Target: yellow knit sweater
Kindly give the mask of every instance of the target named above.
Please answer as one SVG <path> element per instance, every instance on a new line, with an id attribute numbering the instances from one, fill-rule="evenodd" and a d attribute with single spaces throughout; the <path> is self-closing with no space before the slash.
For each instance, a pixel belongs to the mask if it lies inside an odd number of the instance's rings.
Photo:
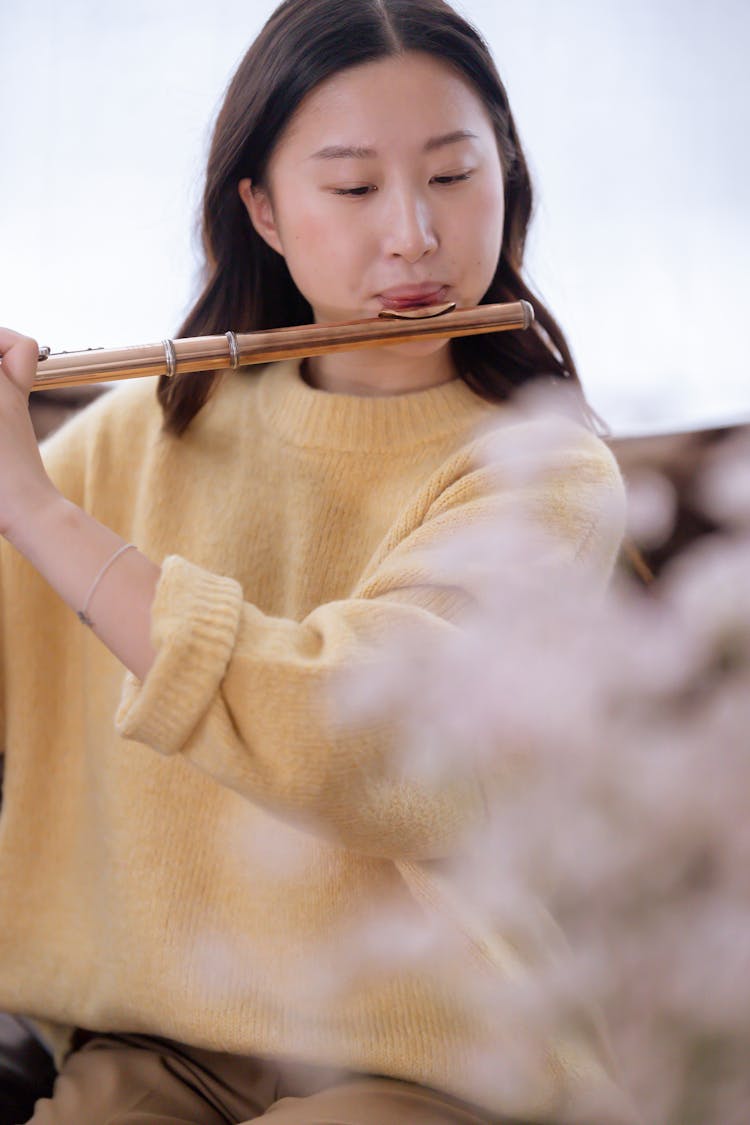
<path id="1" fill-rule="evenodd" d="M 328 394 L 308 387 L 290 361 L 228 377 L 183 439 L 164 436 L 152 379 L 107 393 L 53 437 L 44 451 L 51 477 L 66 495 L 163 566 L 151 620 L 157 659 L 143 685 L 124 669 L 6 542 L 1 549 L 0 749 L 7 755 L 0 832 L 0 1007 L 66 1027 L 146 1032 L 218 1050 L 284 1056 L 405 1078 L 447 1090 L 499 1113 L 567 1120 L 585 1086 L 605 1082 L 593 1050 L 561 1040 L 545 1049 L 537 1072 L 512 1090 L 499 1088 L 486 1062 L 524 1029 L 488 1025 L 466 1008 L 464 984 L 468 973 L 503 971 L 490 957 L 475 957 L 483 940 L 461 915 L 456 888 L 442 887 L 437 870 L 486 808 L 482 779 L 471 774 L 433 792 L 389 773 L 390 725 L 345 733 L 332 723 L 327 687 L 338 670 L 354 663 L 397 624 L 422 628 L 427 643 L 448 629 L 467 592 L 440 586 L 426 568 L 424 549 L 443 534 L 489 512 L 502 519 L 502 483 L 475 463 L 477 426 L 509 425 L 507 410 L 485 403 L 460 380 L 418 393 L 380 398 Z M 570 422 L 570 442 L 536 507 L 569 560 L 585 556 L 602 582 L 608 578 L 622 534 L 623 487 L 614 459 L 598 438 Z M 379 918 L 409 919 L 455 911 L 456 937 L 450 966 L 412 957 L 392 965 L 378 947 Z M 611 1122 L 630 1120 L 613 1108 Z"/>

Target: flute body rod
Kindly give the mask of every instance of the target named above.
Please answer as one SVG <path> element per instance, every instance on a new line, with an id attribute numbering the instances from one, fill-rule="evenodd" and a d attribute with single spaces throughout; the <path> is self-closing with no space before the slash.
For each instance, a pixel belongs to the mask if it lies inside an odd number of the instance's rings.
<path id="1" fill-rule="evenodd" d="M 445 338 L 507 330 L 528 328 L 535 317 L 530 302 L 522 301 L 457 309 L 453 305 L 419 308 L 397 311 L 386 310 L 377 317 L 343 323 L 296 326 L 253 332 L 167 340 L 158 343 L 111 349 L 98 348 L 75 352 L 49 353 L 48 349 L 42 350 L 37 374 L 32 390 L 54 389 L 138 377 L 181 374 L 196 371 L 265 363 L 284 359 L 301 358 L 332 352 L 381 346 L 424 338 Z"/>

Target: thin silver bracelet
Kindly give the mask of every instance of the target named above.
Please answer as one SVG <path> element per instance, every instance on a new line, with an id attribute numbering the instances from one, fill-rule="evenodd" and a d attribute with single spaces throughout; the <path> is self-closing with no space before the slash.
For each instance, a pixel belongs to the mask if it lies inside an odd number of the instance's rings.
<path id="1" fill-rule="evenodd" d="M 91 599 L 101 580 L 108 570 L 123 553 L 132 548 L 135 549 L 135 544 L 129 543 L 119 548 L 105 563 L 96 576 L 87 594 L 83 608 L 77 611 L 77 616 L 82 623 L 88 627 L 93 629 L 94 624 L 92 620 L 88 615 L 88 610 Z"/>

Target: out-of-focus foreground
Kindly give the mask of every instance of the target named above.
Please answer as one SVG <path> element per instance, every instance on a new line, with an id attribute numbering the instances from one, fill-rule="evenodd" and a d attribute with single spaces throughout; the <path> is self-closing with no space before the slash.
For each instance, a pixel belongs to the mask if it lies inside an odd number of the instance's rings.
<path id="1" fill-rule="evenodd" d="M 488 527 L 446 544 L 436 564 L 446 583 L 470 571 L 482 591 L 480 612 L 468 612 L 463 629 L 447 633 L 439 649 L 403 635 L 367 675 L 346 685 L 346 710 L 355 721 L 394 713 L 405 724 L 402 770 L 428 786 L 471 768 L 485 778 L 489 816 L 468 841 L 462 857 L 441 863 L 441 874 L 461 897 L 469 916 L 489 922 L 507 949 L 521 951 L 519 965 L 471 999 L 507 1023 L 509 1010 L 518 1013 L 517 1025 L 553 1042 L 561 1027 L 578 1025 L 582 1005 L 602 1015 L 619 1076 L 648 1125 L 743 1125 L 750 1115 L 750 630 L 750 429 L 741 426 L 732 433 L 665 441 L 662 462 L 643 463 L 624 446 L 632 543 L 642 545 L 659 577 L 645 586 L 623 557 L 604 599 L 595 593 L 579 567 L 546 567 L 531 515 L 518 510 L 516 526 Z M 505 456 L 500 470 L 533 495 L 535 475 L 556 471 L 554 440 L 546 428 L 543 448 L 518 448 L 516 465 Z M 523 1069 L 523 1033 L 503 1081 Z M 695 465 L 672 462 L 669 449 L 695 452 Z"/>

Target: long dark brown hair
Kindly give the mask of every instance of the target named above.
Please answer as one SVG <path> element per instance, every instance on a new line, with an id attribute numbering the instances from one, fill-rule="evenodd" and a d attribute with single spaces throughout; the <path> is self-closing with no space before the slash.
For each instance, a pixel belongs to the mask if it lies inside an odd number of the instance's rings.
<path id="1" fill-rule="evenodd" d="M 411 51 L 428 52 L 456 70 L 475 89 L 493 121 L 504 175 L 505 216 L 501 252 L 496 271 L 482 304 L 527 299 L 535 307 L 536 323 L 531 331 L 465 337 L 450 341 L 455 368 L 470 387 L 490 401 L 504 401 L 521 385 L 539 377 L 563 378 L 580 392 L 577 371 L 563 332 L 547 308 L 530 290 L 521 274 L 533 199 L 530 176 L 506 94 L 488 48 L 480 34 L 442 0 L 285 0 L 273 13 L 245 55 L 230 84 L 216 122 L 208 162 L 203 205 L 202 241 L 205 256 L 204 289 L 176 335 L 194 336 L 232 331 L 245 332 L 313 322 L 312 308 L 293 282 L 285 261 L 256 233 L 238 193 L 238 182 L 246 177 L 263 186 L 269 158 L 287 123 L 306 95 L 322 81 L 349 67 Z M 167 431 L 180 436 L 210 396 L 219 376 L 201 372 L 161 379 L 157 388 Z"/>

